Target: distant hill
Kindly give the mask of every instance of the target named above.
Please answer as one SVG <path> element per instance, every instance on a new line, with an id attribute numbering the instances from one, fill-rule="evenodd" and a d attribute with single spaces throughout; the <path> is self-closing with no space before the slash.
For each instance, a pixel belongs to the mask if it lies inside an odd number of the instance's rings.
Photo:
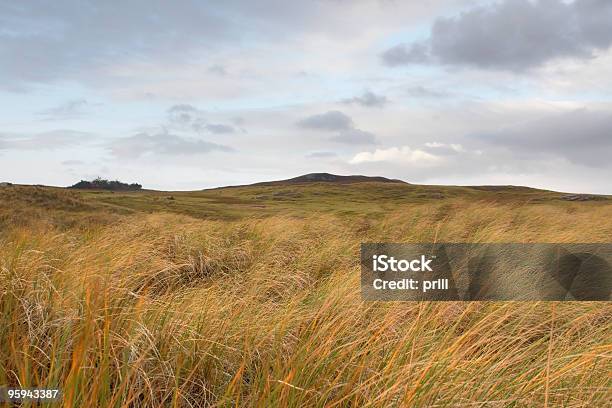
<path id="1" fill-rule="evenodd" d="M 359 175 L 354 175 L 344 176 L 327 173 L 311 173 L 308 174 L 289 179 L 276 181 L 255 183 L 253 186 L 265 186 L 286 185 L 312 183 L 324 183 L 347 184 L 368 182 L 387 183 L 392 183 L 409 184 L 404 181 L 382 177 L 375 177 Z"/>
<path id="2" fill-rule="evenodd" d="M 97 178 L 95 180 L 89 181 L 82 180 L 79 182 L 67 188 L 76 189 L 103 190 L 116 191 L 134 191 L 143 189 L 141 184 L 135 183 L 130 184 L 121 182 L 116 180 L 110 181 L 105 179 Z"/>

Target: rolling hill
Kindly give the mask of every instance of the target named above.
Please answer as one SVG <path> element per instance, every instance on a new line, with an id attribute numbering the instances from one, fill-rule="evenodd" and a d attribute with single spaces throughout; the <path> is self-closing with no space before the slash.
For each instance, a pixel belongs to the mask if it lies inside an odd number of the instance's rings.
<path id="1" fill-rule="evenodd" d="M 535 406 L 584 406 L 604 406 L 610 401 L 609 374 L 612 368 L 610 325 L 612 307 L 609 302 L 365 302 L 360 295 L 360 242 L 609 242 L 612 231 L 612 206 L 609 199 L 583 201 L 565 199 L 566 194 L 518 187 L 464 187 L 411 185 L 403 182 L 322 177 L 301 178 L 275 183 L 186 192 L 85 190 L 16 185 L 0 187 L 0 326 L 0 384 L 62 388 L 64 406 L 433 406 Z"/>

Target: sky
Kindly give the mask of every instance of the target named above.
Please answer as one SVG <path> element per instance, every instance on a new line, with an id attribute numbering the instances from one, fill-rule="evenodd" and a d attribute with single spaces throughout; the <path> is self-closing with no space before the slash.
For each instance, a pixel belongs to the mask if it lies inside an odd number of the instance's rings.
<path id="1" fill-rule="evenodd" d="M 428 2 L 389 0 L 238 1 L 34 1 L 0 1 L 0 181 L 65 186 L 96 177 L 141 183 L 147 189 L 188 190 L 282 179 L 314 172 L 384 176 L 418 184 L 521 185 L 571 192 L 612 194 L 612 0 L 432 0 Z"/>

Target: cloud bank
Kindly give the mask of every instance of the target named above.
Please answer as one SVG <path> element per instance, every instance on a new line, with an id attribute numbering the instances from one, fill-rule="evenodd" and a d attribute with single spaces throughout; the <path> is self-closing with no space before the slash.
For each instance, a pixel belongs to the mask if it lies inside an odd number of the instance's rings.
<path id="1" fill-rule="evenodd" d="M 517 71 L 521 71 L 541 66 L 550 61 L 561 58 L 589 59 L 595 57 L 597 51 L 606 50 L 612 45 L 612 31 L 609 26 L 612 19 L 612 2 L 605 0 L 578 0 L 568 3 L 557 0 L 505 0 L 500 2 L 474 8 L 454 17 L 436 19 L 430 30 L 429 37 L 422 41 L 398 44 L 386 50 L 382 55 L 383 62 L 391 67 L 415 64 L 437 64 Z"/>
<path id="2" fill-rule="evenodd" d="M 129 137 L 118 139 L 111 142 L 108 147 L 110 151 L 115 157 L 124 159 L 133 158 L 137 158 L 147 155 L 174 156 L 188 156 L 204 154 L 214 152 L 234 152 L 233 148 L 219 144 L 197 139 L 184 137 L 170 133 L 167 130 L 163 129 L 157 132 L 142 132 Z"/>

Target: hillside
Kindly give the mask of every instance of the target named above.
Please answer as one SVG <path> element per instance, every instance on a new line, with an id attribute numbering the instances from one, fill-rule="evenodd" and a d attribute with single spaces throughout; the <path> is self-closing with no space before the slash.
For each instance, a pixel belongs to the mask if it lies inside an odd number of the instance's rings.
<path id="1" fill-rule="evenodd" d="M 32 186 L 20 186 L 4 187 L 0 202 L 15 208 L 58 208 L 75 209 L 79 206 L 90 210 L 124 214 L 138 212 L 165 212 L 183 214 L 198 218 L 228 220 L 249 217 L 268 217 L 278 214 L 283 214 L 302 217 L 315 213 L 325 213 L 351 217 L 355 215 L 378 217 L 399 208 L 422 204 L 474 202 L 485 202 L 516 205 L 539 205 L 547 203 L 564 206 L 579 202 L 589 205 L 604 204 L 609 201 L 609 197 L 562 193 L 517 186 L 439 186 L 411 184 L 398 180 L 364 176 L 339 176 L 326 173 L 314 173 L 286 180 L 192 191 L 118 190 L 63 188 Z"/>
<path id="2" fill-rule="evenodd" d="M 93 189 L 63 188 L 35 186 L 14 186 L 0 187 L 0 209 L 4 206 L 7 213 L 20 209 L 25 211 L 53 209 L 86 212 L 99 216 L 100 212 L 123 214 L 143 212 L 164 212 L 181 214 L 203 219 L 231 220 L 254 217 L 263 218 L 281 214 L 303 217 L 313 214 L 329 214 L 348 217 L 356 215 L 378 217 L 398 209 L 423 204 L 434 204 L 461 205 L 465 202 L 479 202 L 534 206 L 550 203 L 556 206 L 571 207 L 573 203 L 582 203 L 587 206 L 604 205 L 610 202 L 608 196 L 597 196 L 561 193 L 518 186 L 440 186 L 411 184 L 398 180 L 364 176 L 339 176 L 326 173 L 314 173 L 286 180 L 192 191 L 118 190 Z"/>
<path id="3" fill-rule="evenodd" d="M 61 387 L 65 406 L 432 406 L 490 405 L 491 400 L 515 406 L 562 406 L 568 401 L 589 401 L 589 406 L 605 406 L 609 400 L 609 375 L 612 365 L 609 325 L 612 308 L 607 302 L 364 302 L 360 295 L 360 242 L 608 242 L 612 233 L 612 206 L 609 201 L 566 201 L 561 193 L 519 188 L 440 187 L 369 181 L 354 183 L 317 182 L 280 185 L 259 185 L 190 192 L 115 192 L 21 186 L 0 187 L 0 325 L 0 383 Z"/>
<path id="4" fill-rule="evenodd" d="M 327 173 L 311 173 L 296 177 L 284 180 L 276 181 L 255 183 L 254 186 L 278 186 L 295 184 L 316 183 L 330 183 L 345 184 L 369 182 L 384 183 L 400 183 L 407 184 L 406 182 L 399 180 L 376 176 L 353 175 L 347 176 L 338 175 Z"/>
<path id="5" fill-rule="evenodd" d="M 258 183 L 247 185 L 222 187 L 196 191 L 175 191 L 169 192 L 149 190 L 135 191 L 114 191 L 73 189 L 85 203 L 114 211 L 131 212 L 138 211 L 151 212 L 162 211 L 188 215 L 199 218 L 228 219 L 237 219 L 245 217 L 268 217 L 278 213 L 283 213 L 301 216 L 312 213 L 329 213 L 341 215 L 370 214 L 383 214 L 400 206 L 432 202 L 460 200 L 484 200 L 490 202 L 526 204 L 539 204 L 552 201 L 594 201 L 590 196 L 565 194 L 525 187 L 507 186 L 475 186 L 471 187 L 418 185 L 385 178 L 356 175 L 342 176 L 326 173 L 312 173 L 290 179 Z M 608 200 L 603 196 L 596 196 L 600 200 Z"/>
<path id="6" fill-rule="evenodd" d="M 362 176 L 335 176 L 329 175 L 313 177 L 307 175 L 287 180 L 186 192 L 143 191 L 139 192 L 82 192 L 83 199 L 92 203 L 107 205 L 129 211 L 164 211 L 190 215 L 198 218 L 235 219 L 246 217 L 267 217 L 280 213 L 301 216 L 313 213 L 328 213 L 342 215 L 380 215 L 403 206 L 427 203 L 451 202 L 463 200 L 535 205 L 553 201 L 562 203 L 566 194 L 523 187 L 505 186 L 460 187 L 456 186 L 434 186 L 410 184 L 400 181 Z"/>

